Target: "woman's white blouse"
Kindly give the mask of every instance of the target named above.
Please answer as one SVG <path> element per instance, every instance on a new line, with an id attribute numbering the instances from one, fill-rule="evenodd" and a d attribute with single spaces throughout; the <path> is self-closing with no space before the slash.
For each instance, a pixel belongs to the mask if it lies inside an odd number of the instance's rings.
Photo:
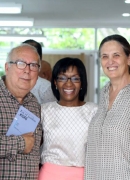
<path id="1" fill-rule="evenodd" d="M 85 157 L 85 153 L 87 141 L 87 137 L 88 127 L 90 122 L 92 118 L 95 114 L 97 110 L 97 105 L 93 103 L 85 103 L 84 105 L 76 107 L 68 107 L 59 105 L 57 102 L 50 102 L 52 103 L 47 103 L 42 105 L 41 110 L 41 118 L 43 129 L 43 147 L 41 155 L 41 162 L 43 165 L 46 161 L 47 162 L 60 165 L 71 166 L 84 167 Z"/>

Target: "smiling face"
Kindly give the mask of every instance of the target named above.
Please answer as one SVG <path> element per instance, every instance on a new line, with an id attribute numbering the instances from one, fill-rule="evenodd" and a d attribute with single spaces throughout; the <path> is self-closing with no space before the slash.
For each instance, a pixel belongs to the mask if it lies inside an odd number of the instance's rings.
<path id="1" fill-rule="evenodd" d="M 7 87 L 13 95 L 17 98 L 22 98 L 32 89 L 36 82 L 38 77 L 38 72 L 40 71 L 31 71 L 29 66 L 26 66 L 25 69 L 18 69 L 16 64 L 12 64 L 6 63 L 5 65 L 6 77 L 6 81 L 5 83 Z M 39 64 L 39 57 L 36 51 L 31 48 L 32 47 L 27 46 L 23 46 L 14 50 L 13 55 L 12 53 L 11 60 L 9 60 L 14 62 L 18 60 L 21 60 L 27 63 L 35 63 Z"/>
<path id="2" fill-rule="evenodd" d="M 59 90 L 60 97 L 59 104 L 65 106 L 78 106 L 79 104 L 79 92 L 81 88 L 81 84 L 80 79 L 79 82 L 73 82 L 69 79 L 65 82 L 59 81 L 55 81 L 55 85 L 56 85 L 58 92 Z M 58 75 L 58 77 L 62 78 L 63 77 L 72 78 L 70 77 L 75 77 L 79 79 L 80 78 L 79 74 L 76 67 L 72 67 L 72 66 L 68 68 L 64 74 L 63 72 Z"/>
<path id="3" fill-rule="evenodd" d="M 121 44 L 115 41 L 111 40 L 103 44 L 100 51 L 101 63 L 102 67 L 104 72 L 110 79 L 111 80 L 115 78 L 121 78 L 127 74 L 128 74 L 128 65 L 130 65 L 130 57 L 127 57 L 125 53 Z"/>

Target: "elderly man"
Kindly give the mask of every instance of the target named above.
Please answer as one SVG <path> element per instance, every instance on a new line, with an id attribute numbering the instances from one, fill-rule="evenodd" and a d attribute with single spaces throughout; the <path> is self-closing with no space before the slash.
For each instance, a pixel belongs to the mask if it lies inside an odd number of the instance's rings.
<path id="1" fill-rule="evenodd" d="M 36 83 L 38 77 L 39 69 L 40 58 L 35 48 L 27 44 L 23 44 L 14 48 L 9 52 L 5 66 L 5 70 L 6 74 L 0 81 L 0 180 L 36 180 L 38 177 L 39 165 L 39 161 L 40 157 L 39 150 L 41 139 L 42 134 L 41 123 L 39 122 L 34 132 L 28 132 L 27 134 L 6 136 L 6 134 L 17 112 L 21 106 L 27 109 L 36 116 L 40 118 L 40 106 L 35 97 L 30 91 Z"/>

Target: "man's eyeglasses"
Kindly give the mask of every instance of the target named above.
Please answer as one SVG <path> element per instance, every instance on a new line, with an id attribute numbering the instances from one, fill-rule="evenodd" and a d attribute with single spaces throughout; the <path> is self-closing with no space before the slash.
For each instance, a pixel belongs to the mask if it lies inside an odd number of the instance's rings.
<path id="1" fill-rule="evenodd" d="M 28 64 L 26 62 L 18 60 L 18 61 L 13 62 L 13 61 L 8 62 L 11 64 L 16 64 L 17 68 L 22 70 L 26 68 L 27 64 L 29 67 L 32 72 L 33 71 L 38 71 L 40 67 L 40 65 L 36 63 L 30 63 Z"/>
<path id="2" fill-rule="evenodd" d="M 68 81 L 70 79 L 71 82 L 75 83 L 79 83 L 80 81 L 80 77 L 73 76 L 71 77 L 62 76 L 58 76 L 57 79 L 58 82 L 64 82 L 64 83 Z"/>

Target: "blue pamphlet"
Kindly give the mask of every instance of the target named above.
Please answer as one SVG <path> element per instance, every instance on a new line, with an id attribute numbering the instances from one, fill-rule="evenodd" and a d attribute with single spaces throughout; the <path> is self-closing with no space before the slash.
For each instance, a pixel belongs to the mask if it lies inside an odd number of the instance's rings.
<path id="1" fill-rule="evenodd" d="M 34 132 L 40 120 L 40 118 L 39 118 L 27 109 L 22 106 L 21 105 L 15 117 L 6 134 L 6 136 L 14 135 L 18 136 L 16 135 L 20 135 L 31 132 Z"/>

